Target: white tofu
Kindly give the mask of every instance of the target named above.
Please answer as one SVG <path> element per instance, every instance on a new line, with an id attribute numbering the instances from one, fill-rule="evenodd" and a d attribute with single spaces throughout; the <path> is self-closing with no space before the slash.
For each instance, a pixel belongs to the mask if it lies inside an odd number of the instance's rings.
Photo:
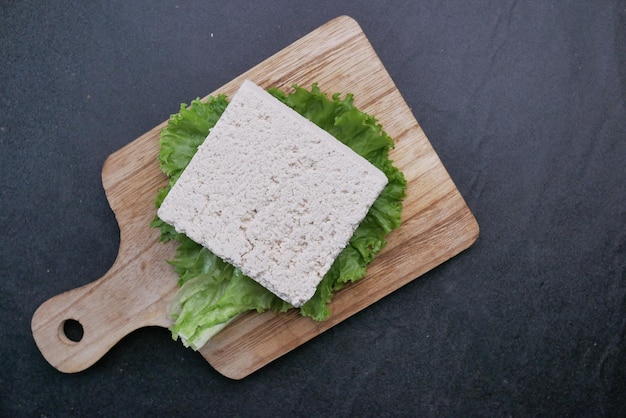
<path id="1" fill-rule="evenodd" d="M 163 202 L 158 212 L 160 218 L 208 249 L 284 300 L 297 307 L 308 301 L 340 252 L 344 249 L 355 230 L 387 183 L 386 175 L 348 147 L 250 81 L 245 81 Z"/>

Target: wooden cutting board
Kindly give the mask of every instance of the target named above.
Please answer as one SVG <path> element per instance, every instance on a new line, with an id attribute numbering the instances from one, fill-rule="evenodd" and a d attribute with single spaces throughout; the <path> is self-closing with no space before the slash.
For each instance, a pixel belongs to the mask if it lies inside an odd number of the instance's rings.
<path id="1" fill-rule="evenodd" d="M 467 248 L 477 239 L 479 230 L 476 221 L 422 130 L 359 26 L 353 19 L 343 16 L 332 20 L 213 92 L 232 95 L 246 77 L 265 88 L 273 86 L 288 90 L 294 83 L 308 88 L 315 82 L 329 95 L 336 92 L 354 93 L 356 106 L 376 117 L 397 144 L 390 157 L 404 173 L 408 182 L 402 226 L 388 237 L 388 244 L 371 265 L 366 278 L 339 291 L 331 305 L 332 318 L 324 322 L 316 322 L 298 315 L 295 310 L 284 315 L 248 313 L 229 325 L 200 350 L 201 355 L 220 373 L 233 379 L 241 379 L 392 292 Z M 147 326 L 168 327 L 167 304 L 177 289 L 177 277 L 165 260 L 173 258 L 175 245 L 158 243 L 159 232 L 148 226 L 155 214 L 154 199 L 157 190 L 166 184 L 167 178 L 160 172 L 157 161 L 159 135 L 166 121 L 108 157 L 103 167 L 102 178 L 106 194 L 120 227 L 120 246 L 118 256 L 110 270 L 99 280 L 51 298 L 39 307 L 32 318 L 32 332 L 37 345 L 48 362 L 62 372 L 78 372 L 91 366 L 122 338 L 134 330 Z M 69 320 L 78 321 L 84 330 L 79 342 L 68 338 L 63 325 Z"/>

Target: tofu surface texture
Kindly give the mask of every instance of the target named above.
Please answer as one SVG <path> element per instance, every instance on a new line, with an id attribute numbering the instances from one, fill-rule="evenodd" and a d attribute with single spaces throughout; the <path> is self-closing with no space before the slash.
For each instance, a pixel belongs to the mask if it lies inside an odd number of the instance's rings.
<path id="1" fill-rule="evenodd" d="M 309 300 L 338 255 L 344 248 L 387 182 L 385 174 L 331 135 L 294 111 L 251 81 L 245 80 L 222 115 L 166 197 L 158 211 L 160 218 L 237 268 L 282 299 L 297 307 Z"/>

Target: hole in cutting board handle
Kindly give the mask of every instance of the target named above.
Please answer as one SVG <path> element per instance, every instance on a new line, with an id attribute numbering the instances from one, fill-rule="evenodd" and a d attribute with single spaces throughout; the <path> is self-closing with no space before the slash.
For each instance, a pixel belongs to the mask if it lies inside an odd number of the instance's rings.
<path id="1" fill-rule="evenodd" d="M 66 340 L 70 343 L 77 343 L 81 341 L 84 335 L 84 330 L 82 324 L 78 321 L 74 319 L 67 319 L 60 325 L 59 333 L 63 340 Z"/>

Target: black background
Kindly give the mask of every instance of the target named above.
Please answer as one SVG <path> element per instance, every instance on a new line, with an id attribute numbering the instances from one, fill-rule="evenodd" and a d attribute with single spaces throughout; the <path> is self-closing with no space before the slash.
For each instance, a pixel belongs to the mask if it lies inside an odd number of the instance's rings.
<path id="1" fill-rule="evenodd" d="M 393 415 L 446 416 L 617 416 L 626 407 L 626 2 L 622 1 L 272 1 L 180 1 L 4 1 L 0 3 L 0 411 L 3 416 L 233 416 L 370 416 Z M 344 13 L 358 20 L 482 227 L 478 241 L 468 250 L 242 381 L 231 381 L 213 370 L 198 354 L 172 341 L 167 330 L 149 327 L 130 334 L 89 370 L 71 375 L 58 372 L 42 358 L 31 336 L 30 323 L 34 310 L 48 298 L 101 277 L 115 261 L 120 233 L 103 191 L 100 175 L 104 159 L 177 111 L 180 103 L 205 95 L 327 21 Z"/>

